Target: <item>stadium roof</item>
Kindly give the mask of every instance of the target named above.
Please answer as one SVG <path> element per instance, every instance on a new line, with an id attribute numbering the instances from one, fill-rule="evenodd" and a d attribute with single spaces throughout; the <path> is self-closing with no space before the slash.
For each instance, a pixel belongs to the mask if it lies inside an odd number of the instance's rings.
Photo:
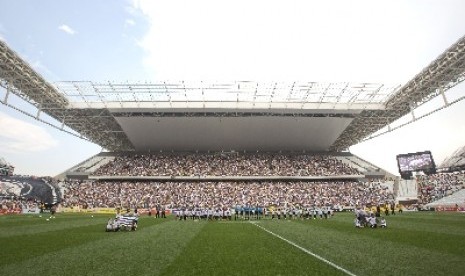
<path id="1" fill-rule="evenodd" d="M 44 79 L 2 41 L 0 41 L 0 85 L 7 91 L 1 103 L 65 131 L 67 126 L 74 131 L 69 132 L 114 151 L 143 150 L 276 150 L 340 151 L 358 143 L 433 98 L 442 94 L 465 79 L 465 37 L 462 37 L 404 86 L 363 83 L 319 83 L 315 82 L 271 83 L 240 82 L 222 83 L 127 83 L 60 82 L 52 85 Z M 10 92 L 32 105 L 38 110 L 35 114 L 8 101 Z M 41 119 L 42 111 L 60 122 L 56 124 Z M 451 105 L 444 96 L 444 107 Z M 412 112 L 412 120 L 417 119 Z"/>
<path id="2" fill-rule="evenodd" d="M 337 83 L 299 82 L 285 83 L 281 82 L 267 83 L 259 83 L 247 81 L 239 81 L 231 83 L 210 83 L 198 82 L 160 83 L 156 84 L 148 83 L 136 83 L 128 84 L 82 82 L 57 82 L 57 89 L 65 94 L 70 103 L 71 108 L 167 108 L 175 109 L 180 108 L 218 108 L 237 109 L 243 108 L 313 109 L 379 109 L 386 100 L 398 89 L 401 85 L 387 86 L 382 84 L 362 83 Z"/>
<path id="3" fill-rule="evenodd" d="M 439 168 L 444 169 L 449 168 L 447 169 L 461 168 L 465 167 L 465 146 L 462 146 L 449 156 L 438 166 Z"/>
<path id="4" fill-rule="evenodd" d="M 0 167 L 4 168 L 5 167 L 13 167 L 12 165 L 7 162 L 6 161 L 3 157 L 0 157 Z"/>

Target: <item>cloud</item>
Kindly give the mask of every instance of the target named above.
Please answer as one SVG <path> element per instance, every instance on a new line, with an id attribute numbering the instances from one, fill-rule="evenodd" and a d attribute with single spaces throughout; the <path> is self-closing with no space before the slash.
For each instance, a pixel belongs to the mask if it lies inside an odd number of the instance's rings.
<path id="1" fill-rule="evenodd" d="M 273 1 L 236 1 L 230 4 L 216 1 L 171 1 L 167 2 L 139 0 L 134 2 L 134 7 L 140 10 L 148 20 L 150 27 L 145 35 L 141 40 L 140 45 L 147 53 L 144 62 L 148 69 L 154 71 L 154 75 L 161 79 L 204 80 L 242 80 L 265 81 L 281 80 L 286 81 L 314 81 L 360 79 L 369 81 L 371 78 L 364 79 L 370 72 L 376 60 L 369 57 L 362 61 L 355 57 L 368 56 L 367 43 L 347 43 L 341 48 L 341 41 L 366 41 L 365 37 L 353 31 L 364 27 L 367 32 L 377 34 L 370 25 L 356 22 L 350 24 L 348 11 L 337 7 L 331 11 L 334 15 L 330 17 L 326 12 L 333 7 L 324 3 L 319 4 L 294 1 L 290 4 Z M 348 26 L 349 30 L 341 28 L 342 20 Z M 357 62 L 362 70 L 354 70 L 353 66 Z M 373 36 L 371 42 L 381 38 Z M 341 21 L 333 19 L 340 17 Z M 337 60 L 338 66 L 333 65 Z"/>
<path id="2" fill-rule="evenodd" d="M 69 35 L 74 35 L 76 33 L 75 30 L 68 26 L 69 25 L 64 24 L 60 26 L 59 25 L 58 29 L 64 31 L 66 33 L 71 34 Z"/>
<path id="3" fill-rule="evenodd" d="M 4 113 L 0 112 L 0 123 L 1 127 L 0 136 L 0 145 L 1 143 L 0 151 L 13 153 L 17 153 L 21 152 L 25 153 L 32 152 L 42 152 L 53 148 L 58 145 L 58 141 L 56 140 L 43 128 L 30 123 L 25 122 L 12 117 Z"/>
<path id="4" fill-rule="evenodd" d="M 130 19 L 126 19 L 125 22 L 125 26 L 134 26 L 136 24 L 134 20 Z"/>
<path id="5" fill-rule="evenodd" d="M 418 46 L 432 38 L 442 36 L 443 30 L 434 27 L 435 9 L 439 4 L 429 3 L 427 12 L 418 12 L 418 7 L 408 2 L 398 1 L 391 5 L 370 1 L 251 1 L 241 0 L 224 2 L 211 0 L 187 1 L 167 1 L 133 0 L 131 9 L 139 11 L 150 25 L 139 44 L 145 52 L 143 63 L 151 74 L 159 80 L 206 80 L 299 81 L 334 81 L 400 83 L 405 83 L 440 53 L 428 46 L 418 52 Z M 451 22 L 460 18 L 448 19 L 453 11 L 443 11 L 438 18 Z M 442 49 L 450 44 L 446 43 L 437 48 Z M 457 34 L 451 34 L 453 43 Z"/>

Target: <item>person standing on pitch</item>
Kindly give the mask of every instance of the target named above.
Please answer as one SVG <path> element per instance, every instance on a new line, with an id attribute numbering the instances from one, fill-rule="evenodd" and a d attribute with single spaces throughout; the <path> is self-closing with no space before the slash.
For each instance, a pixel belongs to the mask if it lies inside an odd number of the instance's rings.
<path id="1" fill-rule="evenodd" d="M 391 215 L 395 215 L 395 204 L 393 201 L 391 204 Z"/>

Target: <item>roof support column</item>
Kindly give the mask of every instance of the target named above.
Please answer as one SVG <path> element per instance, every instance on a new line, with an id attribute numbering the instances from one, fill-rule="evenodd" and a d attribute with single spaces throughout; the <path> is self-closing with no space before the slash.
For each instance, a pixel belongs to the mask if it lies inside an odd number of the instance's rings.
<path id="1" fill-rule="evenodd" d="M 415 108 L 413 103 L 410 103 L 409 108 L 410 106 L 410 112 L 412 116 L 412 121 L 415 121 L 416 119 L 414 112 L 414 110 Z"/>
<path id="2" fill-rule="evenodd" d="M 444 105 L 445 107 L 449 105 L 449 103 L 445 94 L 444 91 L 443 87 L 441 87 L 440 90 L 440 92 L 442 96 L 444 103 Z"/>
<path id="3" fill-rule="evenodd" d="M 3 103 L 4 104 L 6 105 L 7 103 L 9 94 L 11 90 L 11 88 L 10 83 L 12 82 L 8 82 L 7 85 L 6 93 L 4 98 Z"/>
<path id="4" fill-rule="evenodd" d="M 38 119 L 39 119 L 41 111 L 42 111 L 40 107 L 38 107 L 37 113 L 35 118 Z"/>

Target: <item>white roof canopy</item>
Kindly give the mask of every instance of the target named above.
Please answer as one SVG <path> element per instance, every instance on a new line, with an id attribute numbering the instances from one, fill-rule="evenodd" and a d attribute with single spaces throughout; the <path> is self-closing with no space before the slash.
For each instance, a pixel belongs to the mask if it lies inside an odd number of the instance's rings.
<path id="1" fill-rule="evenodd" d="M 74 108 L 197 108 L 259 108 L 300 109 L 380 109 L 385 101 L 393 96 L 401 86 L 369 83 L 336 83 L 314 82 L 298 82 L 286 83 L 282 82 L 266 83 L 261 83 L 246 81 L 240 81 L 229 83 L 182 82 L 174 83 L 111 83 L 75 82 L 77 81 L 56 83 L 58 90 L 64 93 L 69 101 L 69 107 Z"/>
<path id="2" fill-rule="evenodd" d="M 285 124 L 292 125 L 290 118 L 302 122 L 285 131 L 288 135 L 264 146 L 278 150 L 292 144 L 291 150 L 307 149 L 340 151 L 356 144 L 440 94 L 444 99 L 444 108 L 455 102 L 448 102 L 444 93 L 465 79 L 465 36 L 447 49 L 404 86 L 363 83 L 334 83 L 300 82 L 284 83 L 280 82 L 264 83 L 241 81 L 226 83 L 183 82 L 150 84 L 146 83 L 128 84 L 81 82 L 60 82 L 53 85 L 45 80 L 0 39 L 0 85 L 6 92 L 0 102 L 38 120 L 65 131 L 64 125 L 76 132 L 68 132 L 98 144 L 107 149 L 117 151 L 143 149 L 147 139 L 170 145 L 169 141 L 158 140 L 161 136 L 159 131 L 172 131 L 165 139 L 172 139 L 174 134 L 200 138 L 204 149 L 215 144 L 204 139 L 224 139 L 217 135 L 205 136 L 194 131 L 206 131 L 214 134 L 214 129 L 204 129 L 209 126 L 215 126 L 228 134 L 225 139 L 232 142 L 223 146 L 243 145 L 248 148 L 260 147 L 260 140 L 270 139 Z M 38 109 L 35 114 L 8 100 L 11 93 Z M 188 140 L 178 139 L 179 148 L 196 150 L 195 144 L 186 144 Z M 47 122 L 40 117 L 42 112 L 57 120 L 57 124 Z M 191 128 L 191 132 L 177 133 L 172 124 L 179 124 L 179 130 Z M 293 140 L 299 131 L 306 129 L 310 132 L 300 134 L 300 139 Z M 245 143 L 248 134 L 253 134 L 256 138 L 249 140 L 250 144 Z M 149 136 L 141 139 L 135 136 L 137 132 Z M 260 122 L 269 127 L 259 132 Z M 165 128 L 156 128 L 160 121 L 165 124 Z M 195 118 L 195 123 L 190 124 L 190 118 Z M 242 131 L 229 131 L 237 127 Z M 243 137 L 230 138 L 231 134 Z M 145 125 L 156 130 L 144 129 Z M 454 101 L 463 100 L 465 95 Z M 316 140 L 322 143 L 313 144 Z M 196 124 L 200 127 L 192 128 Z"/>

